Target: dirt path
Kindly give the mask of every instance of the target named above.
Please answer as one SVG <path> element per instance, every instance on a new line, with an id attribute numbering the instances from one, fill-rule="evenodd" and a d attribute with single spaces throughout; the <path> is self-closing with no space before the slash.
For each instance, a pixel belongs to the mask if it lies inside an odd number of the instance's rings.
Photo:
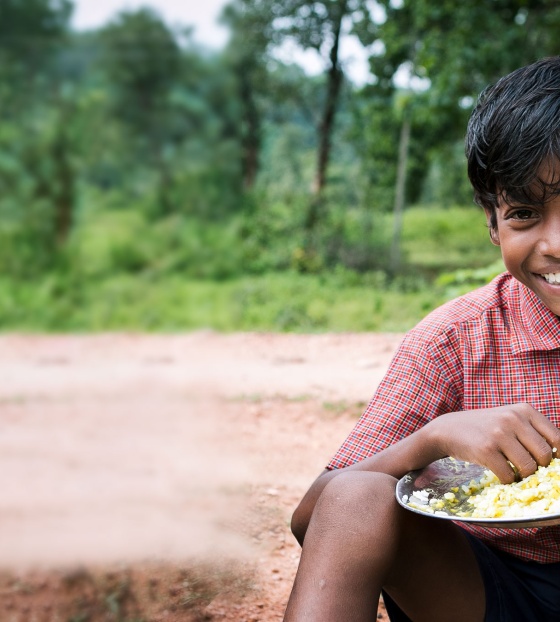
<path id="1" fill-rule="evenodd" d="M 255 334 L 220 335 L 203 332 L 176 336 L 115 335 L 36 337 L 11 335 L 0 338 L 0 402 L 2 426 L 0 436 L 0 620 L 8 622 L 59 622 L 228 620 L 263 622 L 280 621 L 299 558 L 299 549 L 289 532 L 289 518 L 296 502 L 353 425 L 382 376 L 401 336 L 368 334 L 287 335 Z"/>

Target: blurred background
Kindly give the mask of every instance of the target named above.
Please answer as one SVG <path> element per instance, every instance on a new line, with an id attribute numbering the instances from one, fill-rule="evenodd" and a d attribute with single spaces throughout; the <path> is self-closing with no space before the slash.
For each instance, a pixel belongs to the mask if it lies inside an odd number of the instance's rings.
<path id="1" fill-rule="evenodd" d="M 463 141 L 467 119 L 480 90 L 499 76 L 540 57 L 560 52 L 560 6 L 551 0 L 249 0 L 120 2 L 116 0 L 0 0 L 0 327 L 4 330 L 69 331 L 130 330 L 176 331 L 190 329 L 304 331 L 351 330 L 404 331 L 440 302 L 482 282 L 502 270 L 498 251 L 489 242 L 482 211 L 474 205 L 466 175 Z"/>
<path id="2" fill-rule="evenodd" d="M 551 0 L 43 0 L 0 0 L 0 322 L 1 430 L 0 439 L 0 618 L 12 621 L 169 622 L 208 620 L 276 622 L 282 617 L 301 551 L 288 531 L 292 509 L 356 421 L 384 373 L 401 334 L 441 302 L 486 282 L 503 269 L 498 249 L 489 242 L 483 211 L 472 203 L 463 146 L 466 123 L 480 91 L 499 76 L 543 56 L 560 53 L 560 4 Z"/>

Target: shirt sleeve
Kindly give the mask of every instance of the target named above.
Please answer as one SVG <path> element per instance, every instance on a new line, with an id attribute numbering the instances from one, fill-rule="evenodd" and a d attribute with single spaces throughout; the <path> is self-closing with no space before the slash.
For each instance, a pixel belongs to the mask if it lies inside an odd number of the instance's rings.
<path id="1" fill-rule="evenodd" d="M 394 357 L 386 374 L 366 409 L 354 428 L 327 466 L 329 470 L 348 466 L 369 457 L 417 430 L 437 416 L 462 409 L 462 367 L 459 347 L 454 336 L 449 334 L 427 340 L 418 335 L 418 331 L 411 331 L 405 338 Z"/>

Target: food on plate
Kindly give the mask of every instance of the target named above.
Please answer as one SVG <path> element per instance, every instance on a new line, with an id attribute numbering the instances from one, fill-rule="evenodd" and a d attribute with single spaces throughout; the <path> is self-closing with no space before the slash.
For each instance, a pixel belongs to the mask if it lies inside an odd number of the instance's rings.
<path id="1" fill-rule="evenodd" d="M 449 491 L 438 495 L 428 488 L 415 491 L 402 501 L 412 508 L 436 515 L 448 516 L 453 515 L 463 518 L 480 518 L 505 519 L 528 518 L 552 514 L 560 514 L 560 459 L 556 458 L 546 467 L 539 467 L 535 473 L 517 482 L 510 484 L 501 484 L 496 476 L 489 470 L 485 470 L 483 476 L 478 480 L 472 480 L 458 486 L 451 487 Z"/>

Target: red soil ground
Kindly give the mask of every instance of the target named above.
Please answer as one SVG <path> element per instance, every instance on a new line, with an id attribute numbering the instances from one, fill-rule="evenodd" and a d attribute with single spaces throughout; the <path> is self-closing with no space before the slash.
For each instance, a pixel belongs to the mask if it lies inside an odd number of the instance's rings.
<path id="1" fill-rule="evenodd" d="M 182 622 L 204 621 L 269 622 L 281 620 L 301 553 L 289 530 L 289 520 L 296 503 L 347 434 L 382 377 L 401 336 L 377 334 L 285 335 L 269 334 L 220 334 L 202 332 L 182 335 L 8 336 L 0 337 L 0 404 L 2 424 L 0 434 L 0 621 L 13 622 Z M 381 606 L 378 619 L 386 619 Z"/>

